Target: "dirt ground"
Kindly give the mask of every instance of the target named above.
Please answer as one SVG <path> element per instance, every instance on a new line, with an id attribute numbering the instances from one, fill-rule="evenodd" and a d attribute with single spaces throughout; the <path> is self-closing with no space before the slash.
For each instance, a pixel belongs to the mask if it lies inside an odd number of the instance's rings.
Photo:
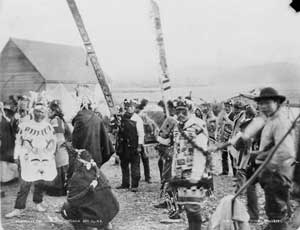
<path id="1" fill-rule="evenodd" d="M 125 190 L 114 190 L 120 204 L 120 211 L 112 223 L 114 230 L 158 230 L 163 229 L 182 230 L 187 228 L 187 221 L 184 214 L 180 223 L 166 224 L 160 223 L 160 221 L 167 218 L 166 210 L 153 208 L 153 205 L 157 203 L 159 199 L 159 189 L 160 185 L 158 168 L 157 163 L 157 156 L 150 159 L 151 168 L 152 184 L 147 184 L 144 180 L 142 163 L 141 165 L 142 177 L 139 192 L 135 193 Z M 55 197 L 45 196 L 43 205 L 47 207 L 46 213 L 39 213 L 33 210 L 32 193 L 28 196 L 26 212 L 19 218 L 5 219 L 4 215 L 13 209 L 14 203 L 18 189 L 18 182 L 7 185 L 2 185 L 1 189 L 5 192 L 6 196 L 1 199 L 1 218 L 3 230 L 14 230 L 27 229 L 36 230 L 73 229 L 71 225 L 66 221 L 55 211 L 62 205 L 66 198 L 64 197 Z M 232 176 L 216 176 L 214 179 L 215 193 L 203 207 L 203 213 L 204 219 L 208 219 L 215 209 L 218 204 L 220 199 L 226 195 L 233 193 L 233 187 Z M 109 161 L 101 168 L 107 176 L 113 188 L 119 185 L 121 180 L 121 172 L 120 167 L 113 164 L 113 161 Z M 264 201 L 262 189 L 258 188 L 259 197 L 260 213 L 261 218 L 259 223 L 255 225 L 251 225 L 252 230 L 256 229 L 258 230 L 265 226 Z M 216 159 L 218 165 L 220 165 L 220 159 Z"/>

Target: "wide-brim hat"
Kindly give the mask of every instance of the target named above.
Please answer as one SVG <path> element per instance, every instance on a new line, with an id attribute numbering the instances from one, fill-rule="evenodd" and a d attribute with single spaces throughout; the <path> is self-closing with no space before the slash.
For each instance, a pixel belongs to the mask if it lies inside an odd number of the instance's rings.
<path id="1" fill-rule="evenodd" d="M 254 98 L 255 101 L 258 102 L 262 100 L 273 99 L 273 100 L 277 100 L 281 103 L 283 103 L 286 99 L 286 97 L 282 95 L 279 94 L 274 88 L 270 87 L 267 87 L 262 89 L 259 96 Z"/>

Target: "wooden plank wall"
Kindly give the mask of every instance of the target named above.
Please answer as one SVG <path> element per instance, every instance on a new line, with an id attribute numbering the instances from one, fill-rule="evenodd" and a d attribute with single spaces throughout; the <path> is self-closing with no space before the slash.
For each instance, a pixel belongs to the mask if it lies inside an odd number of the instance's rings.
<path id="1" fill-rule="evenodd" d="M 39 91 L 45 89 L 45 82 L 43 78 L 40 74 L 26 57 L 12 41 L 9 41 L 2 51 L 0 59 L 0 101 L 6 101 L 9 95 L 19 95 L 28 94 L 29 91 Z"/>

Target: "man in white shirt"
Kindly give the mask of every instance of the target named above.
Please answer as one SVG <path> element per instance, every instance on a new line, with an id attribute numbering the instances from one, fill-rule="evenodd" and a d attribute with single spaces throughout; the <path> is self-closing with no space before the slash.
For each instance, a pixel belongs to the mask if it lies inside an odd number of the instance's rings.
<path id="1" fill-rule="evenodd" d="M 266 166 L 265 170 L 260 174 L 259 181 L 265 193 L 265 210 L 270 222 L 265 230 L 286 230 L 290 229 L 287 224 L 290 213 L 290 206 L 289 201 L 294 169 L 295 155 L 294 132 L 290 132 L 282 142 L 280 142 L 291 126 L 291 122 L 282 109 L 282 105 L 286 98 L 285 96 L 281 95 L 274 89 L 270 87 L 268 87 L 261 90 L 260 96 L 255 98 L 260 110 L 267 118 L 265 125 L 262 131 L 260 143 L 260 149 L 261 153 L 256 158 L 257 163 L 264 161 L 267 155 L 274 151 L 275 147 L 280 143 L 269 163 Z"/>

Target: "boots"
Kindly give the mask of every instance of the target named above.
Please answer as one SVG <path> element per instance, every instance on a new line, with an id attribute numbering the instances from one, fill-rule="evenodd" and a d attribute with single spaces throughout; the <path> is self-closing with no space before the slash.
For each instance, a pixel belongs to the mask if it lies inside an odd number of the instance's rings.
<path id="1" fill-rule="evenodd" d="M 288 225 L 287 223 L 269 223 L 265 229 L 263 230 L 291 230 L 291 229 Z"/>
<path id="2" fill-rule="evenodd" d="M 202 219 L 200 214 L 197 214 L 187 213 L 187 215 L 189 226 L 188 230 L 201 230 Z"/>
<path id="3" fill-rule="evenodd" d="M 188 230 L 201 230 L 201 225 L 202 223 L 198 221 L 199 222 L 189 222 L 189 226 Z"/>

